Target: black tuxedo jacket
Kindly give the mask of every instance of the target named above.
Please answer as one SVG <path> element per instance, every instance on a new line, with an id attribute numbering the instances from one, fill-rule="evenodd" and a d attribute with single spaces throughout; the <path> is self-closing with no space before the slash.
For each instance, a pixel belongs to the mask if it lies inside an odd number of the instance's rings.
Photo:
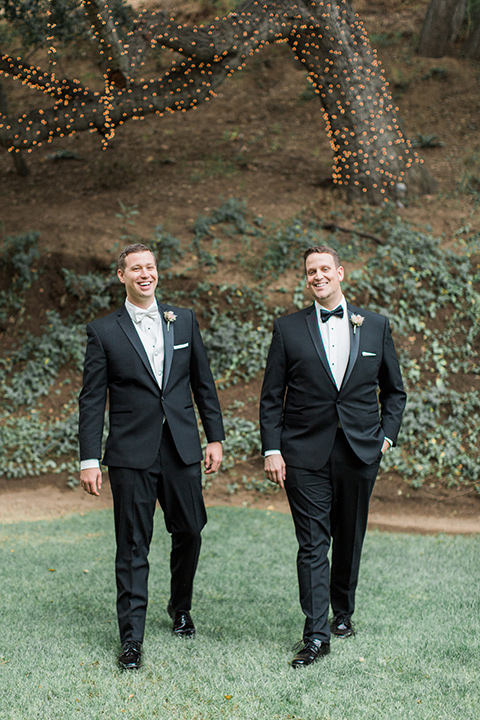
<path id="1" fill-rule="evenodd" d="M 125 306 L 105 317 L 88 324 L 83 386 L 79 400 L 80 417 L 79 422 L 80 459 L 101 458 L 101 450 L 105 410 L 107 399 L 109 404 L 109 431 L 102 463 L 110 466 L 145 469 L 152 465 L 159 451 L 164 419 L 167 421 L 178 453 L 186 465 L 198 462 L 203 458 L 192 394 L 198 409 L 208 442 L 224 440 L 224 434 L 220 408 L 215 386 L 195 315 L 191 310 L 158 304 L 164 336 L 164 369 L 162 390 L 156 381 L 141 340 Z M 172 310 L 178 318 L 168 326 L 163 316 L 165 310 Z"/>
<path id="2" fill-rule="evenodd" d="M 385 436 L 396 442 L 406 399 L 389 323 L 385 317 L 347 304 L 347 315 L 360 314 L 365 318 L 362 326 L 355 329 L 350 322 L 350 357 L 340 390 L 338 390 L 329 366 L 318 324 L 315 305 L 288 316 L 276 320 L 265 372 L 260 404 L 260 421 L 263 452 L 274 449 L 280 450 L 287 465 L 313 470 L 320 470 L 329 459 L 339 421 L 350 445 L 360 460 L 370 465 L 378 459 Z"/>

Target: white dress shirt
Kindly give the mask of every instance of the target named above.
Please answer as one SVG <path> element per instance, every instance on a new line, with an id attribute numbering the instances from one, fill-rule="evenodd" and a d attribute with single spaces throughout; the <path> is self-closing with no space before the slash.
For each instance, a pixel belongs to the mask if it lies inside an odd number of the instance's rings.
<path id="1" fill-rule="evenodd" d="M 315 304 L 320 332 L 329 365 L 336 384 L 337 388 L 340 389 L 346 370 L 348 364 L 350 352 L 350 326 L 348 315 L 346 301 L 343 295 L 339 304 L 343 309 L 343 317 L 332 316 L 325 323 L 321 319 L 321 305 L 315 300 Z"/>
<path id="2" fill-rule="evenodd" d="M 161 320 L 156 301 L 155 300 L 149 308 L 143 309 L 133 304 L 126 298 L 125 305 L 144 347 L 152 369 L 158 384 L 162 387 L 164 361 L 164 344 L 163 333 L 161 330 Z M 152 313 L 153 310 L 155 317 L 151 317 L 148 313 Z"/>

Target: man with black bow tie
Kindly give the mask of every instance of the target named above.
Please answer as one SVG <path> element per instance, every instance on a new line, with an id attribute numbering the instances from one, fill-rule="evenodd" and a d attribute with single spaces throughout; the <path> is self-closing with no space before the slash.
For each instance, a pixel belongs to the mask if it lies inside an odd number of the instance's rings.
<path id="1" fill-rule="evenodd" d="M 362 544 L 366 532 L 369 501 L 383 453 L 395 444 L 406 400 L 399 366 L 388 321 L 384 316 L 354 307 L 346 302 L 340 287 L 345 274 L 336 251 L 326 245 L 305 250 L 304 258 L 307 289 L 315 302 L 310 307 L 275 321 L 260 400 L 260 421 L 266 476 L 286 490 L 294 522 L 298 544 L 297 566 L 301 606 L 305 617 L 303 645 L 292 660 L 292 667 L 307 666 L 330 652 L 330 634 L 345 638 L 354 635 L 352 623 Z M 332 541 L 332 559 L 330 577 L 327 554 Z M 331 628 L 328 619 L 330 601 L 333 614 Z"/>
<path id="2" fill-rule="evenodd" d="M 107 465 L 113 497 L 117 550 L 116 557 L 117 609 L 122 652 L 118 659 L 122 669 L 140 668 L 147 605 L 148 557 L 157 498 L 163 511 L 166 526 L 172 538 L 170 598 L 167 610 L 173 620 L 173 632 L 184 639 L 193 637 L 195 629 L 190 613 L 194 580 L 201 544 L 201 531 L 206 522 L 206 513 L 202 494 L 200 465 L 202 453 L 192 395 L 196 403 L 207 439 L 204 463 L 206 474 L 219 470 L 222 456 L 223 425 L 215 385 L 194 313 L 190 310 L 156 303 L 155 295 L 158 279 L 155 257 L 146 245 L 136 244 L 125 248 L 119 256 L 117 274 L 126 291 L 126 303 L 117 311 L 88 325 L 83 385 L 79 400 L 80 417 L 79 426 L 81 468 L 80 481 L 86 492 L 98 497 L 102 484 L 100 464 L 104 416 L 107 398 L 109 403 L 109 430 L 102 462 Z"/>

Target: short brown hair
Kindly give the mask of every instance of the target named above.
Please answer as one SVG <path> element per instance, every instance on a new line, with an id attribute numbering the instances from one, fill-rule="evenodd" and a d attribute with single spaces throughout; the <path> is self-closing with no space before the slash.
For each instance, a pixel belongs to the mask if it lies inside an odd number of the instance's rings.
<path id="1" fill-rule="evenodd" d="M 322 245 L 320 246 L 314 246 L 309 248 L 305 251 L 303 255 L 305 273 L 306 271 L 306 261 L 309 256 L 316 253 L 321 254 L 328 254 L 332 256 L 336 268 L 340 267 L 341 263 L 340 258 L 336 250 L 328 246 Z"/>
<path id="2" fill-rule="evenodd" d="M 117 263 L 117 268 L 123 272 L 125 270 L 126 262 L 125 263 L 126 257 L 130 254 L 140 252 L 150 252 L 153 256 L 156 262 L 155 255 L 151 249 L 151 248 L 144 244 L 140 243 L 136 243 L 127 246 L 122 250 L 118 258 Z"/>

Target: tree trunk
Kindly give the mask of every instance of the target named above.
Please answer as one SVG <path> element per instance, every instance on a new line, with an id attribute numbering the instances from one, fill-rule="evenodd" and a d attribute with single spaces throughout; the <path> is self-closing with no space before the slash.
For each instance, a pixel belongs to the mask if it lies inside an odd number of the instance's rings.
<path id="1" fill-rule="evenodd" d="M 27 176 L 29 174 L 29 170 L 27 165 L 22 155 L 17 149 L 12 152 L 12 157 L 15 168 L 18 174 L 23 177 Z M 0 84 L 0 115 L 3 115 L 6 119 L 8 116 L 8 104 L 6 96 L 1 83 Z"/>
<path id="2" fill-rule="evenodd" d="M 292 48 L 309 72 L 309 77 L 324 107 L 327 130 L 334 153 L 333 180 L 346 189 L 348 199 L 363 198 L 373 204 L 396 197 L 397 185 L 416 158 L 401 130 L 393 101 L 376 55 L 369 42 L 364 28 L 347 1 L 329 2 L 328 16 L 324 20 L 323 13 L 317 12 L 318 24 L 300 28 L 291 41 Z"/>
<path id="3" fill-rule="evenodd" d="M 436 58 L 442 57 L 447 54 L 456 38 L 460 29 L 465 15 L 466 7 L 466 0 L 431 0 L 421 32 L 418 51 L 421 56 Z"/>
<path id="4" fill-rule="evenodd" d="M 327 129 L 334 154 L 333 180 L 346 190 L 348 199 L 360 198 L 373 204 L 396 198 L 397 187 L 417 159 L 401 129 L 390 93 L 375 53 L 370 44 L 363 26 L 347 0 L 246 0 L 233 12 L 207 26 L 190 27 L 178 24 L 163 13 L 143 13 L 123 49 L 119 37 L 108 23 L 109 12 L 106 0 L 83 0 L 95 15 L 94 29 L 103 44 L 108 46 L 111 66 L 105 74 L 107 81 L 104 93 L 94 93 L 76 80 L 63 80 L 6 55 L 0 56 L 0 70 L 53 97 L 56 102 L 52 108 L 32 111 L 16 120 L 0 123 L 0 144 L 10 149 L 30 148 L 41 142 L 87 130 L 98 129 L 106 143 L 113 136 L 116 127 L 130 119 L 153 113 L 184 112 L 215 96 L 215 90 L 226 78 L 246 65 L 249 57 L 267 43 L 288 41 L 296 57 L 303 63 L 323 106 Z M 133 73 L 154 43 L 182 54 L 158 80 L 134 82 Z M 119 72 L 125 82 L 110 82 L 111 71 Z"/>
<path id="5" fill-rule="evenodd" d="M 475 60 L 480 60 L 480 18 L 478 18 L 477 22 L 471 31 L 468 37 L 464 50 L 466 56 Z"/>

